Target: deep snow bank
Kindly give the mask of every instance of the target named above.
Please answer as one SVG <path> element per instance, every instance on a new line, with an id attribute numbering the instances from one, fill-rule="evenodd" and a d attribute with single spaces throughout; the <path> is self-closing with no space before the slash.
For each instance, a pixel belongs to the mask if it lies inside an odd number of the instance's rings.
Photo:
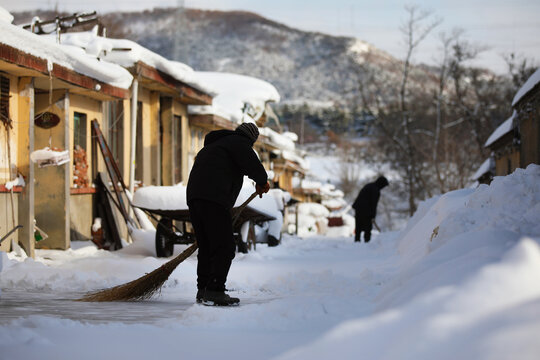
<path id="1" fill-rule="evenodd" d="M 371 316 L 344 322 L 310 345 L 290 351 L 278 359 L 327 359 L 337 357 L 341 359 L 375 358 L 382 359 L 513 359 L 539 359 L 540 346 L 534 335 L 540 330 L 540 280 L 540 167 L 532 164 L 526 169 L 519 169 L 507 177 L 496 177 L 490 186 L 484 185 L 474 190 L 458 190 L 424 202 L 399 236 L 396 245 L 399 253 L 400 271 L 383 286 L 376 300 L 378 310 Z"/>

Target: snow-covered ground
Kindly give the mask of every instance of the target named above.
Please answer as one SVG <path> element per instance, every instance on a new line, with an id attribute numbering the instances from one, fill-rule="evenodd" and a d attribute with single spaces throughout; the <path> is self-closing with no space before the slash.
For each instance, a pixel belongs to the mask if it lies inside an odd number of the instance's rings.
<path id="1" fill-rule="evenodd" d="M 254 252 L 236 255 L 227 284 L 232 295 L 240 297 L 243 305 L 232 308 L 215 308 L 194 304 L 196 257 L 191 258 L 180 264 L 156 299 L 144 302 L 124 303 L 83 303 L 71 301 L 87 291 L 123 283 L 143 275 L 166 261 L 126 251 L 105 252 L 85 243 L 78 243 L 69 251 L 38 250 L 36 260 L 18 258 L 13 254 L 2 254 L 3 269 L 0 273 L 0 359 L 136 359 L 171 358 L 194 359 L 465 359 L 540 359 L 540 211 L 540 167 L 532 165 L 509 176 L 496 178 L 491 186 L 455 191 L 422 203 L 415 215 L 401 232 L 376 234 L 370 244 L 353 243 L 352 238 L 309 237 L 305 239 L 285 236 L 281 246 L 270 248 L 260 244 Z"/>

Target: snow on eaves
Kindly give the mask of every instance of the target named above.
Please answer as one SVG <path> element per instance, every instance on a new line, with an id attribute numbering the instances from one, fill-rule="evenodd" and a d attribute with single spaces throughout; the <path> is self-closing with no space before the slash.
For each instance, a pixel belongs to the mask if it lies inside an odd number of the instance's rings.
<path id="1" fill-rule="evenodd" d="M 485 147 L 487 147 L 491 145 L 496 141 L 509 132 L 514 128 L 514 119 L 516 115 L 516 113 L 514 110 L 513 114 L 498 127 L 495 130 L 490 136 L 487 140 L 484 146 Z"/>
<path id="2" fill-rule="evenodd" d="M 493 157 L 489 157 L 484 161 L 475 173 L 472 178 L 472 180 L 477 180 L 485 174 L 490 171 L 494 173 L 495 165 L 495 161 Z"/>
<path id="3" fill-rule="evenodd" d="M 12 14 L 10 14 L 7 10 L 2 7 L 0 7 L 0 22 L 5 22 L 11 24 L 14 18 Z"/>
<path id="4" fill-rule="evenodd" d="M 139 61 L 145 64 L 161 71 L 171 76 L 177 80 L 189 85 L 209 95 L 215 95 L 215 90 L 207 83 L 199 78 L 196 72 L 189 66 L 180 62 L 169 60 L 158 54 L 153 52 L 130 40 L 124 39 L 116 39 L 99 37 L 95 28 L 93 31 L 69 33 L 62 34 L 61 39 L 62 44 L 72 45 L 84 50 L 88 55 L 128 68 L 134 65 Z M 55 38 L 51 36 L 43 36 L 51 41 Z"/>
<path id="5" fill-rule="evenodd" d="M 217 95 L 213 98 L 213 102 L 211 106 L 203 106 L 191 105 L 187 108 L 190 114 L 201 114 L 218 115 L 237 123 L 241 123 L 246 121 L 246 114 L 248 122 L 256 120 L 264 113 L 267 102 L 279 102 L 280 96 L 275 87 L 271 84 L 263 80 L 248 76 L 230 73 L 210 72 L 196 72 L 197 76 L 202 80 L 210 84 L 216 89 Z"/>
<path id="6" fill-rule="evenodd" d="M 540 68 L 538 68 L 528 79 L 525 83 L 518 91 L 514 97 L 512 102 L 512 106 L 514 106 L 531 90 L 538 84 L 540 83 Z"/>
<path id="7" fill-rule="evenodd" d="M 264 127 L 259 129 L 261 135 L 265 136 L 269 139 L 270 143 L 281 149 L 286 150 L 293 151 L 295 150 L 295 146 L 293 138 L 289 133 L 285 133 L 281 134 L 268 127 Z"/>
<path id="8" fill-rule="evenodd" d="M 45 60 L 49 63 L 49 68 L 54 64 L 59 65 L 83 75 L 119 88 L 128 89 L 132 82 L 132 76 L 127 70 L 115 64 L 98 60 L 94 57 L 88 55 L 79 48 L 56 44 L 55 42 L 43 41 L 42 37 L 34 34 L 19 27 L 4 21 L 0 21 L 0 32 L 2 35 L 0 39 L 0 43 L 4 44 L 17 49 L 23 52 Z"/>

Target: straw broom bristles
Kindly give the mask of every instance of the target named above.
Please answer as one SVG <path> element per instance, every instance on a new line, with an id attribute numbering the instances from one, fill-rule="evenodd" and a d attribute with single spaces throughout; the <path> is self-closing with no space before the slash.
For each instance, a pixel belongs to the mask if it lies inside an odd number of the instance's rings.
<path id="1" fill-rule="evenodd" d="M 179 264 L 193 254 L 198 247 L 196 240 L 193 244 L 176 257 L 150 273 L 128 283 L 110 288 L 89 293 L 75 301 L 96 302 L 128 301 L 145 300 L 151 298 L 154 294 L 160 290 L 164 283 Z M 239 215 L 248 204 L 258 194 L 255 192 L 236 210 L 236 215 L 233 221 L 234 223 L 238 219 Z"/>
<path id="2" fill-rule="evenodd" d="M 143 300 L 151 298 L 156 292 L 160 291 L 161 287 L 178 265 L 194 253 L 198 246 L 196 241 L 193 244 L 176 257 L 155 270 L 137 279 L 125 284 L 87 294 L 76 301 L 98 302 L 121 301 L 128 301 Z"/>

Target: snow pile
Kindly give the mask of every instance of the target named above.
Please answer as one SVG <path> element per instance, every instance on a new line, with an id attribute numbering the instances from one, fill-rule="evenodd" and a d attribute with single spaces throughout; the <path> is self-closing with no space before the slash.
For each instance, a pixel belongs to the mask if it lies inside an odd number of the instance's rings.
<path id="1" fill-rule="evenodd" d="M 139 188 L 134 194 L 133 201 L 133 205 L 140 208 L 152 210 L 187 210 L 188 208 L 187 203 L 186 186 L 180 184 L 172 186 L 147 186 Z"/>
<path id="2" fill-rule="evenodd" d="M 206 106 L 191 105 L 187 108 L 190 114 L 215 114 L 237 123 L 256 120 L 265 112 L 267 102 L 279 102 L 280 96 L 275 87 L 266 81 L 248 76 L 230 73 L 210 72 L 197 72 L 197 76 L 204 81 L 212 85 L 217 90 L 217 95 L 214 97 L 212 105 Z"/>
<path id="3" fill-rule="evenodd" d="M 275 195 L 267 193 L 260 197 L 256 196 L 247 206 L 261 213 L 271 217 L 277 218 L 281 218 L 281 213 L 278 207 L 278 202 L 276 199 Z M 234 207 L 237 207 L 243 204 L 255 191 L 255 187 L 252 181 L 246 177 L 245 177 L 243 186 L 237 199 L 235 203 Z"/>
<path id="4" fill-rule="evenodd" d="M 326 231 L 325 236 L 332 237 L 350 237 L 354 235 L 355 227 L 355 218 L 345 212 L 340 212 L 336 214 L 339 219 L 340 217 L 344 225 L 338 226 L 328 226 Z M 331 213 L 330 218 L 333 216 Z"/>
<path id="5" fill-rule="evenodd" d="M 475 233 L 478 237 L 483 232 L 499 231 L 531 236 L 540 236 L 540 184 L 538 180 L 540 176 L 540 167 L 536 165 L 531 165 L 524 169 L 518 169 L 511 175 L 504 177 L 495 177 L 490 186 L 482 185 L 475 190 L 460 190 L 447 193 L 438 198 L 432 199 L 420 206 L 418 211 L 405 229 L 399 245 L 400 250 L 408 260 L 420 259 L 455 237 L 460 237 L 466 234 Z"/>
<path id="6" fill-rule="evenodd" d="M 538 279 L 540 268 L 540 167 L 534 164 L 505 177 L 496 177 L 490 186 L 482 185 L 477 189 L 454 191 L 424 202 L 406 228 L 396 237 L 400 259 L 397 272 L 377 296 L 378 314 L 344 322 L 310 345 L 293 350 L 278 359 L 327 359 L 337 356 L 344 359 L 370 358 L 431 359 L 473 358 L 478 359 L 512 359 L 518 354 L 520 359 L 537 359 L 540 353 L 540 346 L 532 334 L 540 331 L 540 283 Z"/>
<path id="7" fill-rule="evenodd" d="M 23 186 L 23 188 L 26 184 L 24 179 L 22 175 L 20 174 L 18 174 L 18 175 L 14 180 L 10 181 L 5 184 L 5 188 L 10 191 L 13 187 L 18 186 Z"/>
<path id="8" fill-rule="evenodd" d="M 178 80 L 194 87 L 210 95 L 214 94 L 214 88 L 204 81 L 200 79 L 195 71 L 187 65 L 179 62 L 169 60 L 158 54 L 153 52 L 130 40 L 122 39 L 103 38 L 97 35 L 97 26 L 92 31 L 65 33 L 61 35 L 61 43 L 82 50 L 89 56 L 100 59 L 128 68 L 133 66 L 139 62 L 143 63 L 159 70 L 169 75 Z M 56 37 L 49 35 L 43 37 L 54 43 Z"/>
<path id="9" fill-rule="evenodd" d="M 69 152 L 68 150 L 61 151 L 57 151 L 53 150 L 48 147 L 47 147 L 33 151 L 30 155 L 30 159 L 40 167 L 50 166 L 54 165 L 59 166 L 69 162 L 70 161 Z"/>
<path id="10" fill-rule="evenodd" d="M 188 210 L 186 191 L 187 187 L 181 184 L 171 186 L 148 186 L 139 188 L 135 193 L 133 200 L 133 205 L 140 208 L 152 210 Z M 257 196 L 249 203 L 249 207 L 274 218 L 279 212 L 276 202 L 273 196 L 265 195 L 261 198 Z M 240 206 L 255 190 L 253 182 L 246 177 L 242 188 L 234 206 Z"/>
<path id="11" fill-rule="evenodd" d="M 540 249 L 537 242 L 526 238 L 520 242 L 497 263 L 486 267 L 457 287 L 444 287 L 420 296 L 410 303 L 400 308 L 388 310 L 367 318 L 353 320 L 342 323 L 310 346 L 293 350 L 278 360 L 297 359 L 362 359 L 367 358 L 390 359 L 487 359 L 537 359 L 540 353 L 536 335 L 540 329 L 538 314 L 540 306 L 540 287 L 537 282 L 540 271 Z"/>
<path id="12" fill-rule="evenodd" d="M 110 85 L 126 89 L 130 87 L 132 80 L 131 74 L 125 69 L 118 65 L 104 61 L 100 61 L 93 56 L 87 55 L 82 49 L 66 45 L 59 45 L 52 41 L 43 41 L 43 37 L 33 34 L 28 31 L 4 21 L 0 21 L 0 31 L 2 35 L 0 42 L 24 52 L 46 60 L 49 65 L 49 69 L 53 70 L 53 64 L 57 64 Z"/>
<path id="13" fill-rule="evenodd" d="M 326 233 L 328 222 L 329 210 L 323 205 L 316 203 L 299 203 L 297 207 L 298 217 L 298 227 L 297 232 L 298 236 L 303 237 Z M 295 218 L 296 214 L 290 214 L 288 221 L 290 227 L 289 232 L 291 233 L 295 231 L 294 226 L 296 220 Z"/>
<path id="14" fill-rule="evenodd" d="M 515 95 L 512 102 L 512 106 L 514 106 L 531 90 L 538 84 L 540 83 L 540 68 L 538 68 L 529 78 L 525 83 L 518 91 Z"/>

